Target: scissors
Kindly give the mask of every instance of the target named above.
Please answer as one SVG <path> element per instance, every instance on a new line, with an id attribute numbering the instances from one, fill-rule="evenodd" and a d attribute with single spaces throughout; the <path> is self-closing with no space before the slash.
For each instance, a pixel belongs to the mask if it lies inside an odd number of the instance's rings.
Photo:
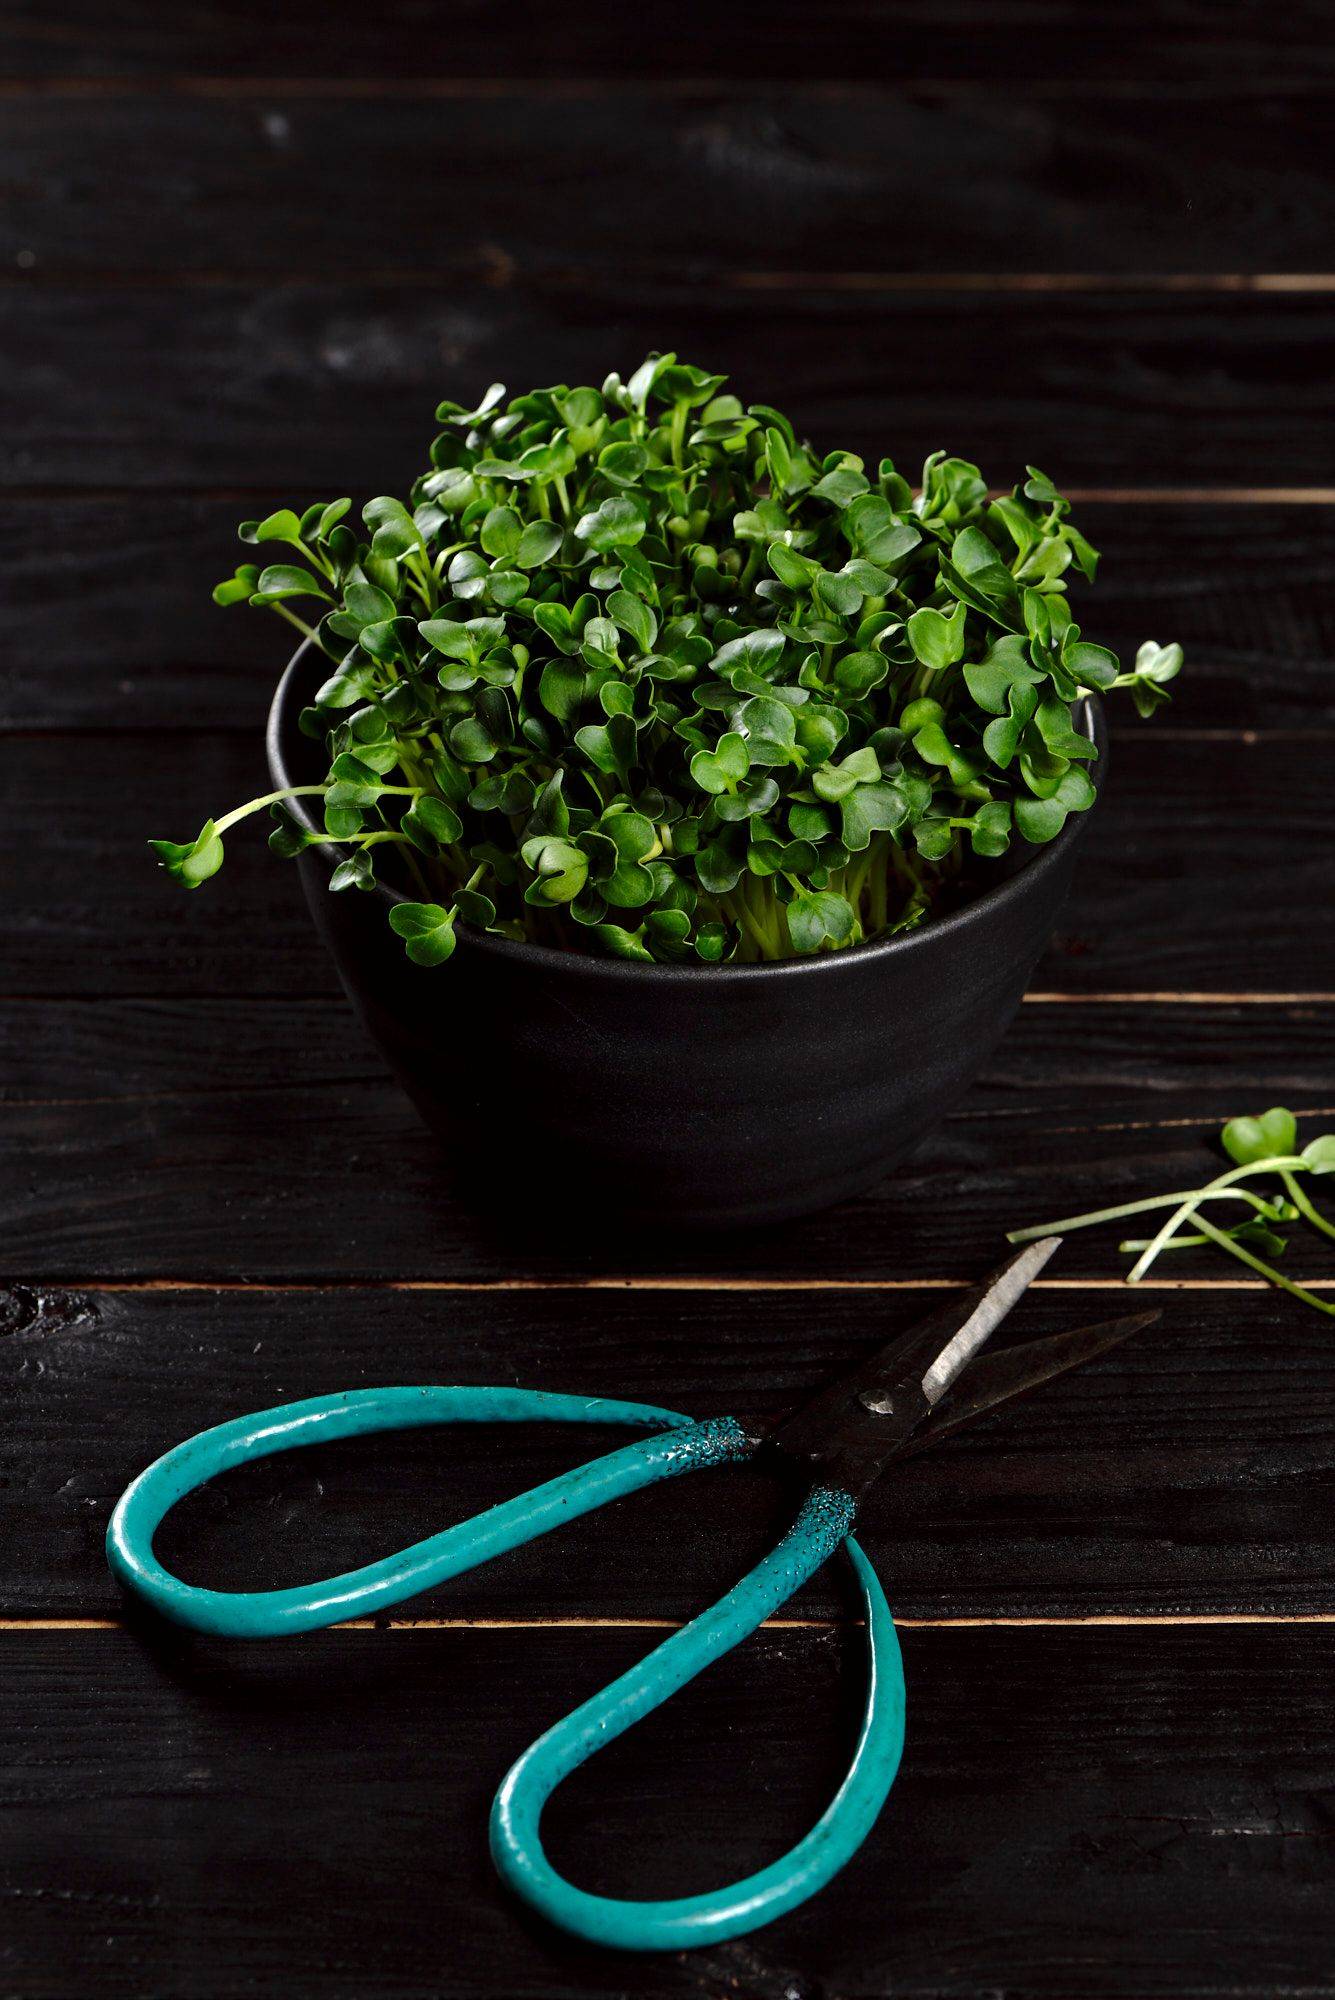
<path id="1" fill-rule="evenodd" d="M 120 1582 L 165 1617 L 197 1632 L 241 1639 L 300 1633 L 385 1610 L 628 1493 L 696 1470 L 755 1459 L 784 1474 L 801 1495 L 792 1524 L 767 1556 L 713 1605 L 538 1738 L 510 1769 L 492 1803 L 489 1846 L 500 1876 L 521 1899 L 559 1927 L 596 1944 L 631 1950 L 684 1949 L 741 1935 L 796 1907 L 823 1888 L 869 1835 L 895 1779 L 904 1740 L 904 1681 L 894 1622 L 876 1573 L 850 1531 L 863 1499 L 890 1460 L 932 1444 L 985 1412 L 1105 1352 L 1160 1316 L 1151 1310 L 974 1358 L 1058 1246 L 1054 1236 L 1026 1246 L 975 1289 L 952 1299 L 765 1437 L 729 1416 L 696 1421 L 670 1410 L 630 1402 L 498 1387 L 411 1386 L 362 1389 L 290 1403 L 208 1429 L 161 1456 L 126 1488 L 107 1531 L 108 1562 Z M 867 1688 L 861 1729 L 846 1776 L 822 1817 L 785 1856 L 727 1888 L 679 1898 L 643 1901 L 607 1898 L 577 1888 L 558 1873 L 542 1848 L 539 1823 L 544 1804 L 565 1777 L 755 1631 L 842 1546 L 851 1562 L 865 1617 Z M 225 1592 L 188 1585 L 157 1561 L 152 1537 L 171 1506 L 224 1470 L 292 1448 L 416 1425 L 533 1421 L 621 1425 L 648 1435 L 381 1560 L 312 1585 L 255 1592 Z M 946 1394 L 972 1363 L 966 1387 Z"/>

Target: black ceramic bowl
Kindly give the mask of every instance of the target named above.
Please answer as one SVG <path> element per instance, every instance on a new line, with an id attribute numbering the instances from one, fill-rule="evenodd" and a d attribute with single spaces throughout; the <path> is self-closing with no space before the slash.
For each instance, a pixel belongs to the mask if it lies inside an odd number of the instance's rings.
<path id="1" fill-rule="evenodd" d="M 1060 835 L 964 908 L 901 937 L 804 960 L 735 967 L 649 966 L 515 942 L 461 928 L 456 953 L 443 969 L 412 966 L 386 924 L 394 890 L 328 892 L 336 848 L 313 848 L 297 860 L 311 914 L 357 1013 L 428 1125 L 442 1137 L 462 1193 L 478 1202 L 506 1201 L 516 1216 L 613 1210 L 641 1226 L 668 1220 L 715 1228 L 784 1220 L 861 1192 L 895 1165 L 960 1097 L 1003 1035 L 1053 929 L 1088 815 L 1071 818 Z M 318 656 L 304 645 L 286 670 L 271 708 L 266 748 L 275 788 L 322 779 L 322 750 L 299 732 L 297 716 L 325 674 Z M 1081 723 L 1107 759 L 1101 711 L 1092 700 Z M 290 810 L 313 827 L 300 798 Z"/>

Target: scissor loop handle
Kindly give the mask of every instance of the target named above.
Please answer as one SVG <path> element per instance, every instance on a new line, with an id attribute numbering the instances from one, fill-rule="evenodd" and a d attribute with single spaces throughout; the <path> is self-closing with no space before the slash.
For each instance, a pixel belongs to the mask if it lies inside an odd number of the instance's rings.
<path id="1" fill-rule="evenodd" d="M 125 1491 L 113 1512 L 107 1534 L 107 1558 L 118 1580 L 173 1622 L 211 1635 L 254 1638 L 296 1634 L 387 1609 L 624 1495 L 668 1477 L 749 1456 L 755 1444 L 731 1417 L 695 1423 L 678 1413 L 643 1404 L 502 1388 L 415 1386 L 359 1390 L 287 1404 L 216 1426 L 177 1446 L 148 1467 Z M 167 1512 L 184 1496 L 235 1465 L 292 1449 L 381 1431 L 439 1424 L 536 1421 L 622 1425 L 657 1434 L 588 1463 L 388 1557 L 311 1585 L 257 1592 L 217 1591 L 188 1584 L 165 1568 L 152 1552 L 153 1536 Z"/>
<path id="2" fill-rule="evenodd" d="M 904 1683 L 892 1617 L 875 1573 L 850 1534 L 854 1503 L 846 1493 L 817 1487 L 775 1549 L 713 1606 L 542 1736 L 514 1765 L 497 1794 L 491 1820 L 491 1850 L 498 1870 L 519 1896 L 561 1928 L 599 1944 L 635 1950 L 680 1949 L 737 1936 L 771 1920 L 814 1894 L 848 1861 L 869 1832 L 894 1781 L 904 1741 Z M 750 1457 L 756 1443 L 731 1417 L 698 1422 L 657 1406 L 512 1389 L 422 1386 L 360 1390 L 297 1402 L 219 1425 L 170 1450 L 130 1484 L 113 1513 L 106 1538 L 109 1565 L 122 1583 L 174 1622 L 211 1635 L 257 1638 L 310 1631 L 352 1617 L 380 1612 L 612 1500 L 671 1476 Z M 823 1565 L 842 1543 L 852 1560 L 865 1611 L 869 1686 L 861 1731 L 849 1771 L 827 1810 L 803 1840 L 774 1864 L 721 1890 L 662 1902 L 603 1898 L 579 1889 L 558 1874 L 543 1851 L 538 1823 L 546 1800 L 566 1776 L 749 1635 Z M 164 1515 L 184 1496 L 235 1465 L 307 1445 L 418 1425 L 537 1421 L 621 1425 L 653 1433 L 379 1561 L 307 1586 L 256 1592 L 215 1591 L 187 1584 L 158 1562 L 151 1544 Z"/>
<path id="3" fill-rule="evenodd" d="M 629 1950 L 679 1950 L 736 1937 L 770 1921 L 816 1894 L 851 1858 L 871 1830 L 894 1782 L 903 1748 L 905 1699 L 901 1656 L 890 1610 L 871 1564 L 847 1531 L 854 1509 L 847 1495 L 817 1488 L 774 1550 L 715 1605 L 544 1734 L 514 1764 L 494 1800 L 490 1830 L 491 1853 L 499 1872 L 516 1893 L 554 1924 L 594 1943 Z M 717 1891 L 646 1902 L 602 1897 L 577 1888 L 558 1873 L 543 1850 L 538 1823 L 545 1803 L 563 1779 L 751 1633 L 827 1560 L 842 1541 L 853 1563 L 866 1619 L 868 1682 L 862 1726 L 849 1770 L 829 1807 L 806 1836 L 774 1864 Z"/>

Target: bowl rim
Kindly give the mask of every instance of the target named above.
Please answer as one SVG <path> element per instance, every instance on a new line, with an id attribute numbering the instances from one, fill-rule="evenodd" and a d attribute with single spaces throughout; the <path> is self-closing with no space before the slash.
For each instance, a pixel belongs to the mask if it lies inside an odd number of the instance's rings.
<path id="1" fill-rule="evenodd" d="M 1007 880 L 985 890 L 972 902 L 914 931 L 816 955 L 745 964 L 647 964 L 503 938 L 461 923 L 457 929 L 457 949 L 600 982 L 622 983 L 657 979 L 701 985 L 725 980 L 830 979 L 875 961 L 899 960 L 931 949 L 935 940 L 945 941 L 990 916 L 1022 902 L 1057 868 L 1081 837 L 1098 798 L 1085 813 L 1070 815 L 1058 836 L 1042 846 Z M 296 729 L 297 682 L 316 643 L 308 638 L 298 646 L 279 680 L 269 708 L 265 736 L 267 763 L 276 788 L 285 788 L 294 781 L 287 762 L 286 740 Z M 1080 700 L 1098 755 L 1089 769 L 1100 797 L 1106 776 L 1109 743 L 1102 701 L 1092 691 Z M 377 879 L 370 893 L 386 908 L 413 900 Z M 307 832 L 321 831 L 301 797 L 286 802 L 286 808 Z M 324 845 L 305 851 L 301 858 L 325 865 L 332 875 L 336 849 Z"/>

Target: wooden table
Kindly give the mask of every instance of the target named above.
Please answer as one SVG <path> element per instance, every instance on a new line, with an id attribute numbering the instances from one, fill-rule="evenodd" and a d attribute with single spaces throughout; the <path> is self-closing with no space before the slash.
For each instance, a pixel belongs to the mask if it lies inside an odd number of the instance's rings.
<path id="1" fill-rule="evenodd" d="M 1335 1115 L 1334 704 L 1332 19 L 1319 4 L 1078 8 L 1068 0 L 836 0 L 821 9 L 446 8 L 69 1 L 7 7 L 3 105 L 5 726 L 4 1473 L 0 1483 L 0 1990 L 14 1996 L 529 1996 L 1247 1995 L 1335 1990 L 1331 1669 L 1335 1335 L 1328 1324 L 1207 1260 L 1172 1265 L 1159 1331 L 909 1467 L 874 1498 L 865 1529 L 903 1623 L 911 1713 L 903 1778 L 867 1849 L 821 1900 L 742 1944 L 641 1962 L 583 1951 L 525 1920 L 496 1889 L 484 1850 L 489 1792 L 528 1737 L 689 1613 L 760 1549 L 778 1503 L 758 1479 L 722 1473 L 626 1504 L 384 1623 L 271 1647 L 192 1644 L 127 1620 L 100 1555 L 113 1498 L 149 1457 L 200 1425 L 280 1398 L 382 1380 L 516 1381 L 765 1418 L 994 1259 L 1004 1227 L 1201 1176 L 1223 1117 L 1275 1103 Z M 418 465 L 438 397 L 626 369 L 654 344 L 736 374 L 816 437 L 915 463 L 938 444 L 978 457 L 998 484 L 1034 460 L 1071 490 L 1105 562 L 1099 637 L 1183 639 L 1191 661 L 1177 704 L 1149 728 L 1119 713 L 1109 787 L 1064 924 L 1013 1030 L 967 1102 L 893 1181 L 853 1205 L 765 1237 L 535 1246 L 524 1221 L 481 1222 L 447 1198 L 438 1154 L 348 1017 L 286 869 L 244 838 L 203 895 L 169 890 L 142 848 L 261 788 L 261 718 L 284 646 L 276 624 L 208 605 L 239 515 L 281 501 L 402 489 Z M 681 1893 L 761 1864 L 801 1831 L 829 1795 L 853 1715 L 859 1646 L 835 1575 L 676 1705 L 600 1757 L 551 1808 L 555 1857 L 605 1892 Z M 274 1584 L 356 1561 L 574 1460 L 571 1441 L 493 1437 L 342 1448 L 257 1470 L 189 1503 L 163 1538 L 201 1580 Z M 1122 1306 L 1115 1231 L 1073 1239 L 1025 1312 L 1036 1331 Z M 1330 1287 L 1333 1265 L 1303 1243 L 1291 1268 Z"/>

